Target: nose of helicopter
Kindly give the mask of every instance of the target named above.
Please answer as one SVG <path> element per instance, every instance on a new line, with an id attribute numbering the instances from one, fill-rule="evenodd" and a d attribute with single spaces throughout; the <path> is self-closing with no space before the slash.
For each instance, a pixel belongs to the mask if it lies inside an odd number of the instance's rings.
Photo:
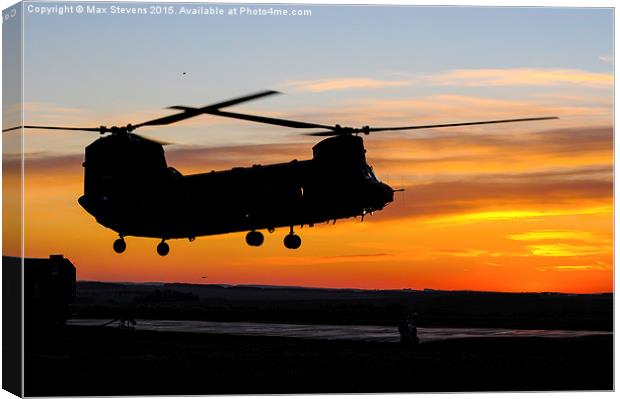
<path id="1" fill-rule="evenodd" d="M 376 203 L 381 209 L 386 205 L 394 200 L 394 190 L 388 185 L 384 183 L 378 183 L 375 188 L 375 197 Z"/>
<path id="2" fill-rule="evenodd" d="M 388 203 L 393 202 L 394 198 L 394 189 L 388 185 L 384 183 L 380 183 L 382 184 L 382 189 L 385 202 Z"/>

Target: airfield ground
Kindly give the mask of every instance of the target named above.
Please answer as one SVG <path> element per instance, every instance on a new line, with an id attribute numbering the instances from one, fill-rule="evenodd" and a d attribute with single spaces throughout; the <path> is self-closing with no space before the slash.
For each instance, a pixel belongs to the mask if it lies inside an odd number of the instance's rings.
<path id="1" fill-rule="evenodd" d="M 110 395 L 320 393 L 507 391 L 584 390 L 613 390 L 613 335 L 572 338 L 532 338 L 516 337 L 456 339 L 424 343 L 414 349 L 404 347 L 398 343 L 224 335 L 205 333 L 123 330 L 116 328 L 73 326 L 47 331 L 26 326 L 25 391 L 26 396 Z M 394 327 L 408 314 L 417 313 L 418 327 L 435 327 L 586 330 L 611 332 L 613 328 L 613 294 L 577 295 L 546 293 L 497 293 L 394 290 L 390 291 L 174 284 L 118 284 L 78 281 L 76 302 L 72 305 L 74 317 L 105 319 L 121 318 L 234 322 L 373 325 Z"/>
<path id="2" fill-rule="evenodd" d="M 613 390 L 613 336 L 598 336 L 568 339 L 540 338 L 511 338 L 459 339 L 423 344 L 413 350 L 396 343 L 348 341 L 327 341 L 290 338 L 232 336 L 191 333 L 153 332 L 100 327 L 80 327 L 72 326 L 48 335 L 26 338 L 25 380 L 26 396 L 199 394 L 266 393 L 314 393 L 502 391 L 589 390 Z"/>

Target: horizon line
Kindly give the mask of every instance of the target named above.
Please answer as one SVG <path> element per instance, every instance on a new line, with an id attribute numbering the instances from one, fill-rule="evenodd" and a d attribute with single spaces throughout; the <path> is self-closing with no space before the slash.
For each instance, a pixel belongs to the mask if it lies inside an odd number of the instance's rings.
<path id="1" fill-rule="evenodd" d="M 614 291 L 609 291 L 584 293 L 551 291 L 498 291 L 465 289 L 449 289 L 423 288 L 419 289 L 409 288 L 367 288 L 345 287 L 320 287 L 312 286 L 290 285 L 256 284 L 249 283 L 245 284 L 217 283 L 179 282 L 181 281 L 169 282 L 145 281 L 140 282 L 134 281 L 113 281 L 91 280 L 76 280 L 76 283 L 94 283 L 117 284 L 154 285 L 165 285 L 170 284 L 208 286 L 248 287 L 282 289 L 282 288 L 303 289 L 328 290 L 387 291 L 405 291 L 428 292 L 432 291 L 443 292 L 461 292 L 484 293 L 515 294 L 549 294 L 572 295 L 605 295 L 614 294 Z"/>

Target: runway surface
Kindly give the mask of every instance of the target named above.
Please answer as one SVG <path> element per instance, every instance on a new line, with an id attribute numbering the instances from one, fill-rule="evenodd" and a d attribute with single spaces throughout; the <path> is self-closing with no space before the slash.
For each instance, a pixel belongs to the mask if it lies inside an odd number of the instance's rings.
<path id="1" fill-rule="evenodd" d="M 355 340 L 381 342 L 398 342 L 400 338 L 396 326 L 348 325 L 317 325 L 235 322 L 194 321 L 190 320 L 156 320 L 136 319 L 135 329 L 149 331 L 188 332 L 239 335 L 271 336 L 331 340 Z M 528 337 L 570 338 L 594 335 L 611 335 L 611 332 L 599 331 L 551 330 L 524 330 L 493 328 L 428 328 L 418 327 L 418 337 L 422 343 L 442 340 L 463 338 Z M 111 321 L 108 319 L 73 319 L 68 321 L 67 325 L 86 326 L 100 326 Z M 110 324 L 110 326 L 119 326 L 118 321 Z"/>

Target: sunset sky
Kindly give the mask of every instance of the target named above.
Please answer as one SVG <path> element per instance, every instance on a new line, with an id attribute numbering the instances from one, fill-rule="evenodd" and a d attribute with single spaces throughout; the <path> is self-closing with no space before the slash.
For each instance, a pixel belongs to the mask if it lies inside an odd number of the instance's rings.
<path id="1" fill-rule="evenodd" d="M 76 265 L 80 280 L 149 281 L 337 287 L 518 291 L 605 292 L 613 290 L 613 11 L 609 9 L 298 6 L 280 8 L 312 10 L 309 17 L 103 15 L 25 15 L 24 68 L 25 124 L 92 126 L 135 123 L 172 113 L 164 108 L 174 105 L 201 106 L 265 89 L 281 90 L 284 94 L 237 106 L 229 110 L 328 124 L 389 126 L 559 115 L 559 120 L 527 123 L 375 134 L 364 138 L 369 162 L 379 178 L 392 186 L 405 188 L 385 210 L 361 220 L 344 220 L 297 231 L 304 241 L 298 251 L 286 250 L 281 242 L 288 228 L 265 234 L 265 244 L 258 248 L 246 246 L 243 233 L 169 241 L 171 253 L 163 259 L 154 251 L 158 240 L 127 237 L 128 251 L 118 256 L 111 248 L 117 234 L 96 223 L 76 202 L 82 191 L 82 149 L 97 137 L 89 133 L 29 131 L 25 133 L 25 255 L 33 258 L 61 252 Z M 176 143 L 166 147 L 167 163 L 185 174 L 311 157 L 311 148 L 319 139 L 300 135 L 296 130 L 202 115 L 169 127 L 145 128 L 139 132 L 148 137 Z"/>

